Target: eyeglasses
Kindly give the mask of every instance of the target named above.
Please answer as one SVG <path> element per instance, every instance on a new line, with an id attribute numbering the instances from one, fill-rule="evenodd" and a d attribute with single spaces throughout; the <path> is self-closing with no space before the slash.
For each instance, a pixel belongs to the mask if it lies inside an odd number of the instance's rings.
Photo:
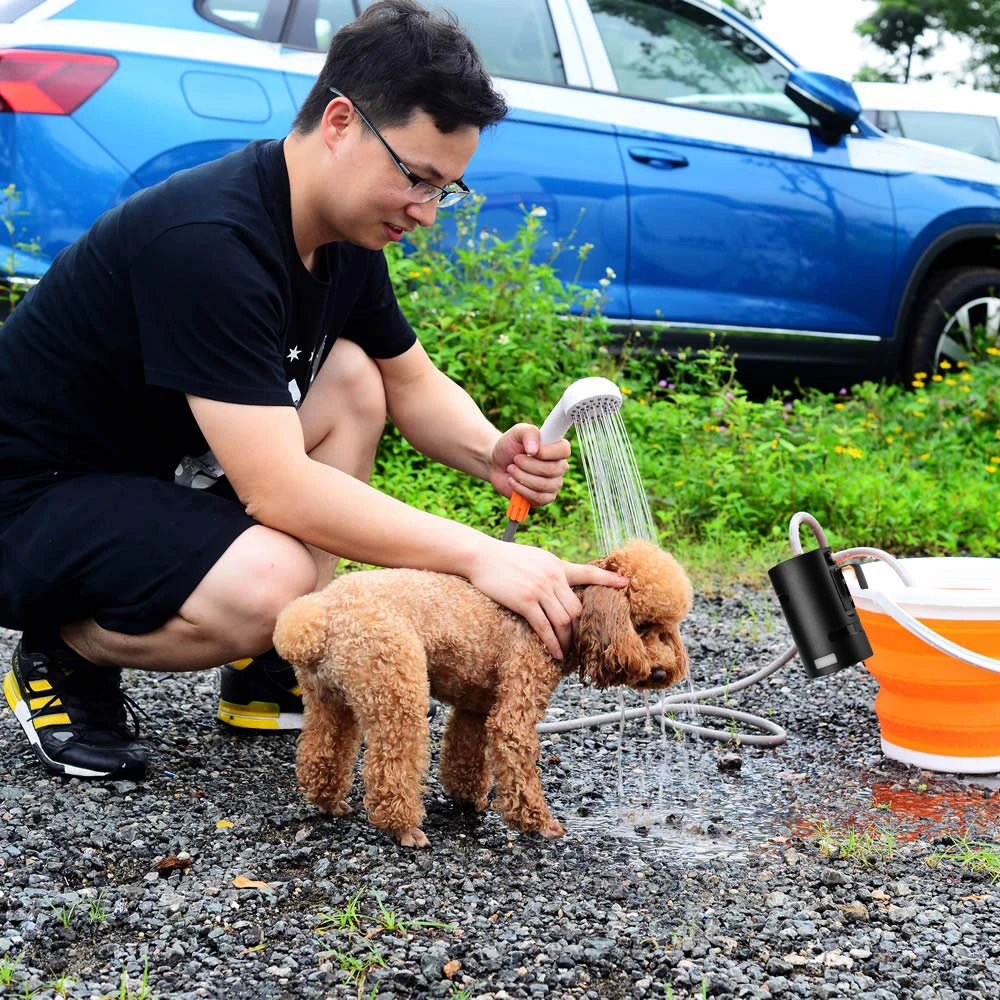
<path id="1" fill-rule="evenodd" d="M 398 168 L 411 184 L 408 191 L 414 203 L 423 204 L 439 198 L 439 207 L 446 208 L 456 204 L 472 192 L 461 179 L 443 188 L 423 179 L 409 170 L 379 132 L 366 117 L 356 103 L 352 102 L 353 107 L 360 119 L 382 144 Z M 345 94 L 331 86 L 328 90 L 335 95 L 350 100 Z"/>

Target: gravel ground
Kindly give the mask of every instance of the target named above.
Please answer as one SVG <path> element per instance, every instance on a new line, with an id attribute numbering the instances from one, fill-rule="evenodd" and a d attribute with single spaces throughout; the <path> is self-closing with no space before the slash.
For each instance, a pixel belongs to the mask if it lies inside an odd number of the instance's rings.
<path id="1" fill-rule="evenodd" d="M 661 737 L 659 723 L 629 722 L 620 746 L 618 726 L 544 740 L 541 766 L 547 797 L 569 833 L 557 843 L 511 834 L 493 813 L 471 816 L 450 803 L 432 776 L 427 799 L 430 851 L 402 850 L 366 823 L 363 809 L 343 821 L 319 817 L 294 784 L 294 734 L 243 736 L 214 722 L 217 674 L 130 676 L 129 688 L 147 714 L 152 763 L 147 782 L 84 783 L 44 777 L 5 706 L 0 738 L 0 994 L 113 998 L 418 997 L 750 997 L 991 998 L 1000 995 L 1000 913 L 992 880 L 949 859 L 931 868 L 927 859 L 947 849 L 950 836 L 997 836 L 997 780 L 972 783 L 903 767 L 882 757 L 873 707 L 875 683 L 861 667 L 808 683 L 797 661 L 730 701 L 785 726 L 789 741 L 774 750 Z M 769 594 L 747 591 L 735 597 L 698 600 L 684 630 L 696 688 L 744 675 L 766 663 L 789 643 L 783 621 Z M 825 831 L 874 831 L 873 848 L 864 858 L 829 857 L 820 846 Z M 552 706 L 571 715 L 607 708 L 610 701 L 567 683 Z M 0 633 L 5 659 L 17 635 Z"/>

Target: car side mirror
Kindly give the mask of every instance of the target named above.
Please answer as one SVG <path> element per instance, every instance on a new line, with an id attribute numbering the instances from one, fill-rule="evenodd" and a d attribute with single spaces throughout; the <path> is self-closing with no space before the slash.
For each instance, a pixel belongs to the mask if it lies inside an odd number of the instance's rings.
<path id="1" fill-rule="evenodd" d="M 785 89 L 785 95 L 807 114 L 818 121 L 824 130 L 838 137 L 847 134 L 860 116 L 862 111 L 859 99 L 851 83 L 834 76 L 795 68 L 790 73 Z"/>

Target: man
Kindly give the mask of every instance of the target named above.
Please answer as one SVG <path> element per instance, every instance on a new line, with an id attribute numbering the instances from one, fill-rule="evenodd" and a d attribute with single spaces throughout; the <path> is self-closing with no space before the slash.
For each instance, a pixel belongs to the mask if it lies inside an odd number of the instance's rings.
<path id="1" fill-rule="evenodd" d="M 557 657 L 581 609 L 572 584 L 624 585 L 626 580 L 593 567 L 568 564 L 538 549 L 504 544 L 471 528 L 412 509 L 366 485 L 387 414 L 423 454 L 489 481 L 505 497 L 514 489 L 537 504 L 552 501 L 566 468 L 567 442 L 540 448 L 537 428 L 520 424 L 501 435 L 464 392 L 433 366 L 395 302 L 382 249 L 468 192 L 461 179 L 483 130 L 507 112 L 467 38 L 453 21 L 434 18 L 411 0 L 381 0 L 334 37 L 323 71 L 284 141 L 256 142 L 225 158 L 176 175 L 109 212 L 60 256 L 11 316 L 0 335 L 0 623 L 24 632 L 4 682 L 5 696 L 37 755 L 50 771 L 84 777 L 142 776 L 147 762 L 120 683 L 120 667 L 185 671 L 224 664 L 219 717 L 250 728 L 292 728 L 302 723 L 294 676 L 270 648 L 275 617 L 285 604 L 328 580 L 336 557 L 455 573 L 525 618 Z M 179 462 L 202 454 L 226 476 L 207 490 L 174 482 Z M 188 462 L 185 483 L 204 485 Z"/>

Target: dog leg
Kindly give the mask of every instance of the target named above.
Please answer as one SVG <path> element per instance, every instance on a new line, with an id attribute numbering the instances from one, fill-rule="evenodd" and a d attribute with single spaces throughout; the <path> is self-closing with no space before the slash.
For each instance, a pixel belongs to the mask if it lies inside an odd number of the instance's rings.
<path id="1" fill-rule="evenodd" d="M 309 800 L 322 811 L 337 816 L 343 816 L 353 811 L 346 800 L 351 788 L 353 768 L 360 742 L 360 735 L 355 715 L 339 691 L 323 685 L 311 671 L 303 669 L 297 672 L 304 701 L 304 721 L 297 752 L 297 777 Z"/>
<path id="2" fill-rule="evenodd" d="M 484 714 L 452 708 L 446 725 L 440 749 L 440 779 L 443 787 L 456 801 L 472 803 L 477 810 L 485 809 L 493 779 L 486 760 L 487 741 L 486 718 Z"/>
<path id="3" fill-rule="evenodd" d="M 418 639 L 394 631 L 383 640 L 369 636 L 368 680 L 363 686 L 353 681 L 350 689 L 353 707 L 360 717 L 365 739 L 365 750 L 362 771 L 366 791 L 365 803 L 372 826 L 389 831 L 402 846 L 425 847 L 430 843 L 419 826 L 425 816 L 422 798 L 429 762 L 429 690 L 425 652 Z"/>
<path id="4" fill-rule="evenodd" d="M 515 682 L 502 685 L 494 708 L 487 721 L 488 740 L 487 759 L 496 780 L 494 806 L 509 826 L 523 832 L 537 832 L 548 839 L 564 836 L 565 830 L 553 816 L 545 800 L 537 764 L 540 748 L 536 725 L 543 717 L 551 689 L 534 690 L 521 674 Z"/>

